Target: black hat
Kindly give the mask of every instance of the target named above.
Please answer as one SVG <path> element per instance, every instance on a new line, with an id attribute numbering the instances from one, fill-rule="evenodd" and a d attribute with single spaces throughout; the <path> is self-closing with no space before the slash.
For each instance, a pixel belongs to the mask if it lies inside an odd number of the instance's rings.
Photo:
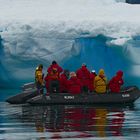
<path id="1" fill-rule="evenodd" d="M 54 60 L 53 62 L 52 60 L 52 64 L 56 64 L 58 63 Z"/>
<path id="2" fill-rule="evenodd" d="M 43 68 L 43 64 L 41 64 L 40 63 L 39 68 Z"/>

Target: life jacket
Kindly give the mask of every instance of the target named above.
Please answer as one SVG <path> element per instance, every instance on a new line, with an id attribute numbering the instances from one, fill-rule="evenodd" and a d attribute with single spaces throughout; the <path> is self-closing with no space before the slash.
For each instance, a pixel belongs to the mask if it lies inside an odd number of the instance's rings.
<path id="1" fill-rule="evenodd" d="M 35 82 L 39 82 L 41 85 L 43 82 L 43 75 L 41 70 L 39 70 L 39 67 L 37 67 L 35 73 Z"/>
<path id="2" fill-rule="evenodd" d="M 35 74 L 35 80 L 37 83 L 38 79 L 37 72 L 39 69 L 39 67 L 36 67 Z"/>
<path id="3" fill-rule="evenodd" d="M 61 73 L 60 80 L 60 90 L 61 92 L 65 91 L 65 93 L 68 89 L 68 85 L 67 84 L 68 80 L 67 76 L 63 73 L 62 75 Z"/>
<path id="4" fill-rule="evenodd" d="M 84 66 L 82 66 L 78 71 L 77 69 L 77 74 L 76 72 L 78 79 L 82 80 L 81 81 L 82 87 L 85 86 L 89 88 L 90 84 L 90 73 L 88 69 Z"/>
<path id="5" fill-rule="evenodd" d="M 68 89 L 69 93 L 77 94 L 81 93 L 81 84 L 80 80 L 76 77 L 71 77 L 68 82 Z"/>
<path id="6" fill-rule="evenodd" d="M 52 68 L 51 72 L 49 74 L 51 80 L 58 80 L 59 78 L 59 73 L 57 69 L 58 68 Z"/>
<path id="7" fill-rule="evenodd" d="M 89 79 L 89 73 L 87 71 L 83 71 L 82 69 L 81 73 L 82 71 L 81 75 L 82 73 L 82 79 L 84 80 Z"/>
<path id="8" fill-rule="evenodd" d="M 120 92 L 121 86 L 122 84 L 123 86 L 123 81 L 122 77 L 116 76 L 112 78 L 109 83 L 109 88 L 111 91 L 112 92 Z"/>
<path id="9" fill-rule="evenodd" d="M 106 92 L 107 85 L 107 81 L 106 77 L 96 76 L 94 80 L 94 84 L 95 90 L 97 93 L 102 93 Z"/>
<path id="10" fill-rule="evenodd" d="M 81 66 L 83 67 L 81 68 L 77 71 L 77 77 L 81 80 L 87 80 L 88 79 L 89 81 L 90 77 L 90 73 L 86 67 L 85 66 Z"/>

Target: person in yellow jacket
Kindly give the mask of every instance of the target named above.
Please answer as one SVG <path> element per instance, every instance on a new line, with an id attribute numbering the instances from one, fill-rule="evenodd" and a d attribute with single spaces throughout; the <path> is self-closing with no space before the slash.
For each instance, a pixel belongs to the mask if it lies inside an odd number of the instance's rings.
<path id="1" fill-rule="evenodd" d="M 105 93 L 106 92 L 107 84 L 107 77 L 106 79 L 104 71 L 105 70 L 101 69 L 99 70 L 99 74 L 95 77 L 94 82 L 95 91 L 98 93 Z"/>
<path id="2" fill-rule="evenodd" d="M 36 68 L 35 73 L 35 80 L 36 86 L 38 90 L 39 93 L 43 94 L 43 78 L 44 76 L 42 71 L 43 69 L 43 65 L 41 64 Z"/>

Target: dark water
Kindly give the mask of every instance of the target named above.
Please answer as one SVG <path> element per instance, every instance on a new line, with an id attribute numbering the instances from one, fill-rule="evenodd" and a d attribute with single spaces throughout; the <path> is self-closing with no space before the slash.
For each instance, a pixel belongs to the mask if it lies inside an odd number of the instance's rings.
<path id="1" fill-rule="evenodd" d="M 111 104 L 107 106 L 84 105 L 80 105 L 75 106 L 71 105 L 63 105 L 41 106 L 31 106 L 27 104 L 23 105 L 12 105 L 2 101 L 0 103 L 0 140 L 36 140 L 59 139 L 92 139 L 96 140 L 101 139 L 105 140 L 116 139 L 126 140 L 130 139 L 131 140 L 136 139 L 140 137 L 140 99 L 132 105 L 126 106 L 117 105 L 113 106 Z M 3 99 L 7 97 L 5 95 Z"/>
<path id="2" fill-rule="evenodd" d="M 140 4 L 140 0 L 126 0 L 127 3 L 134 4 Z"/>

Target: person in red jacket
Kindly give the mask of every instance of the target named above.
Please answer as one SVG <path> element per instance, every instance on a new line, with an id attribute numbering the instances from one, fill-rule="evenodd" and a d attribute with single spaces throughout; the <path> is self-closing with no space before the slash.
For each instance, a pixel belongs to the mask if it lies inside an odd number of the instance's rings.
<path id="1" fill-rule="evenodd" d="M 90 74 L 90 87 L 89 85 L 90 92 L 93 92 L 94 90 L 94 79 L 97 75 L 95 71 L 96 70 L 92 70 Z"/>
<path id="2" fill-rule="evenodd" d="M 120 92 L 120 89 L 123 84 L 124 84 L 124 82 L 122 78 L 123 77 L 123 73 L 120 69 L 116 74 L 117 75 L 113 77 L 109 82 L 109 88 L 111 92 L 116 92 L 116 93 Z"/>
<path id="3" fill-rule="evenodd" d="M 64 93 L 68 92 L 68 88 L 67 84 L 69 77 L 69 70 L 64 70 L 64 71 L 60 76 L 60 92 Z"/>
<path id="4" fill-rule="evenodd" d="M 88 92 L 90 84 L 90 72 L 87 68 L 85 63 L 83 63 L 81 68 L 77 70 L 76 75 L 77 73 L 77 78 L 80 79 L 82 86 L 82 91 L 84 92 Z"/>
<path id="5" fill-rule="evenodd" d="M 47 71 L 48 73 L 46 77 L 45 76 L 46 82 L 49 82 L 47 83 L 46 84 L 47 89 L 48 87 L 48 92 L 54 93 L 55 92 L 60 92 L 60 80 L 59 82 L 60 78 L 60 74 L 63 70 L 57 63 L 56 61 L 52 61 L 52 63 L 49 67 Z"/>
<path id="6" fill-rule="evenodd" d="M 70 75 L 70 79 L 68 81 L 68 92 L 74 94 L 80 94 L 81 92 L 81 83 L 79 79 L 77 77 L 75 72 L 71 72 Z"/>

